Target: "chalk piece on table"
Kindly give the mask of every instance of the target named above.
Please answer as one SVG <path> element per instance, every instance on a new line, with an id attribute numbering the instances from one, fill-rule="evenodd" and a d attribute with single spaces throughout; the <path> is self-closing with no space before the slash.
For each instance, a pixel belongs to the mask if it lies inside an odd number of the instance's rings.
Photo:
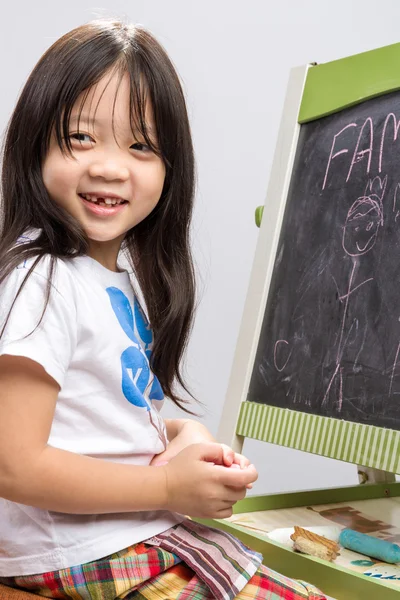
<path id="1" fill-rule="evenodd" d="M 271 530 L 266 533 L 267 537 L 274 541 L 292 548 L 293 547 L 293 543 L 290 536 L 294 533 L 294 527 L 288 527 L 286 528 L 279 528 Z M 341 529 L 340 527 L 332 526 L 306 526 L 305 529 L 333 541 L 338 542 Z"/>
<path id="2" fill-rule="evenodd" d="M 294 526 L 295 531 L 291 536 L 291 538 L 294 542 L 294 549 L 300 552 L 320 558 L 331 562 L 336 559 L 339 554 L 339 546 L 336 542 L 297 526 Z"/>
<path id="3" fill-rule="evenodd" d="M 400 546 L 381 539 L 364 534 L 358 532 L 350 529 L 343 529 L 339 537 L 339 542 L 343 547 L 367 556 L 381 560 L 392 564 L 400 562 Z"/>

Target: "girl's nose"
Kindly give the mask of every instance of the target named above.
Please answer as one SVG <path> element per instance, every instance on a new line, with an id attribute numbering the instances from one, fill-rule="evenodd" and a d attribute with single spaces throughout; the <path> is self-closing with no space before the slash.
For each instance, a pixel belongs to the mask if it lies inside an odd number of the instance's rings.
<path id="1" fill-rule="evenodd" d="M 124 181 L 129 178 L 129 173 L 128 168 L 121 164 L 117 161 L 109 159 L 103 160 L 97 160 L 89 166 L 89 175 L 94 178 L 102 178 L 108 180 L 119 180 Z"/>

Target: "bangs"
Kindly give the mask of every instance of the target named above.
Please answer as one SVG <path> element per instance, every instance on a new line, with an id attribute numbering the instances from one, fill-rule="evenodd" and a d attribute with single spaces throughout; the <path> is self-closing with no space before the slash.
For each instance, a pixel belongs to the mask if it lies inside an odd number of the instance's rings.
<path id="1" fill-rule="evenodd" d="M 156 122 L 152 127 L 148 121 L 148 113 L 153 111 L 147 82 L 144 78 L 144 74 L 135 62 L 129 65 L 123 55 L 114 65 L 98 75 L 96 79 L 84 89 L 80 89 L 79 81 L 71 82 L 75 93 L 66 95 L 65 102 L 60 97 L 60 104 L 54 116 L 54 134 L 58 145 L 63 153 L 72 156 L 72 149 L 70 137 L 71 125 L 71 114 L 74 109 L 78 108 L 77 115 L 76 130 L 79 134 L 82 111 L 87 103 L 91 91 L 95 89 L 103 78 L 107 76 L 107 80 L 95 106 L 90 101 L 88 108 L 89 119 L 94 122 L 98 107 L 107 88 L 114 76 L 119 75 L 113 104 L 112 117 L 112 125 L 114 136 L 117 142 L 115 127 L 115 108 L 121 83 L 125 75 L 129 76 L 130 91 L 129 106 L 131 130 L 132 135 L 136 142 L 143 142 L 158 156 L 165 160 L 159 149 Z"/>

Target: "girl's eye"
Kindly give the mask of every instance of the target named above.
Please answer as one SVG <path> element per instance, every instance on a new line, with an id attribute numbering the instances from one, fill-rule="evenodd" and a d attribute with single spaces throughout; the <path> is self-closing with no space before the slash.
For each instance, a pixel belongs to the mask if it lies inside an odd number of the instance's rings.
<path id="1" fill-rule="evenodd" d="M 149 146 L 143 143 L 137 142 L 133 144 L 132 143 L 131 149 L 136 150 L 140 152 L 151 152 L 151 150 Z"/>
<path id="2" fill-rule="evenodd" d="M 70 138 L 73 140 L 79 141 L 81 143 L 89 142 L 92 143 L 94 142 L 93 138 L 89 135 L 84 133 L 76 132 L 78 133 L 74 133 L 70 134 Z"/>

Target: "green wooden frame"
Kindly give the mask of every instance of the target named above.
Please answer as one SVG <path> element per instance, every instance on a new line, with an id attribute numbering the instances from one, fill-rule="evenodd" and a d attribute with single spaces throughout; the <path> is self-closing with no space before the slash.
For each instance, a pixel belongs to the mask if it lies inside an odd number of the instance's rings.
<path id="1" fill-rule="evenodd" d="M 298 123 L 303 123 L 323 117 L 371 98 L 400 89 L 400 43 L 391 45 L 323 64 L 312 66 L 308 71 L 299 113 Z"/>
<path id="2" fill-rule="evenodd" d="M 278 571 L 289 577 L 310 581 L 321 589 L 339 600 L 399 600 L 399 587 L 394 587 L 384 581 L 379 581 L 348 569 L 322 560 L 317 558 L 297 553 L 283 545 L 269 539 L 265 536 L 225 520 L 196 519 L 198 522 L 224 530 L 236 536 L 249 546 L 263 555 L 263 562 L 270 568 Z M 235 505 L 235 514 L 313 505 L 400 496 L 400 484 L 361 485 L 335 489 L 330 489 L 252 497 L 242 500 Z"/>
<path id="3" fill-rule="evenodd" d="M 236 432 L 238 435 L 263 441 L 343 461 L 394 473 L 400 473 L 400 431 L 381 428 L 343 420 L 315 415 L 247 401 L 241 404 Z"/>

